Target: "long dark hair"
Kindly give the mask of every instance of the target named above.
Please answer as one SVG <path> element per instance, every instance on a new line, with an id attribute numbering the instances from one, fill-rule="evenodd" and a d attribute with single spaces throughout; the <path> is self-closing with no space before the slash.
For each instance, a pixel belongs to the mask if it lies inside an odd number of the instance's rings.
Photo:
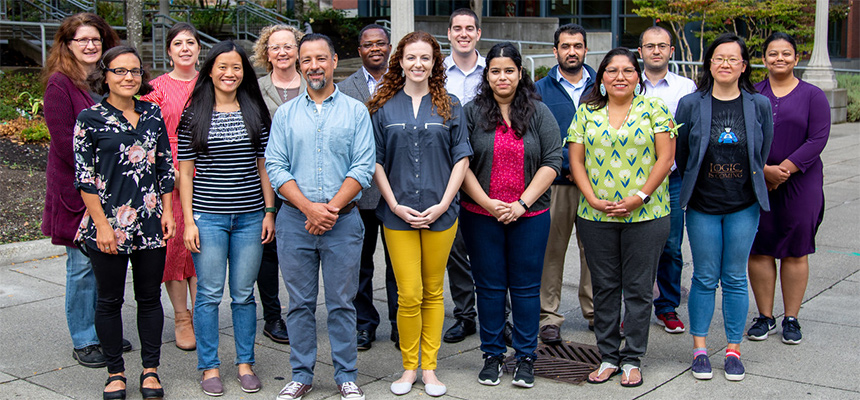
<path id="1" fill-rule="evenodd" d="M 737 35 L 726 33 L 716 38 L 708 48 L 703 58 L 704 62 L 702 75 L 697 83 L 697 92 L 710 92 L 715 82 L 710 70 L 711 66 L 711 59 L 717 47 L 722 44 L 735 42 L 740 46 L 742 59 L 746 67 L 739 77 L 738 84 L 739 89 L 745 90 L 750 93 L 759 93 L 754 87 L 750 80 L 752 69 L 750 61 L 750 55 L 744 40 Z"/>
<path id="2" fill-rule="evenodd" d="M 136 56 L 139 61 L 141 70 L 144 72 L 141 78 L 141 84 L 137 94 L 140 95 L 145 95 L 151 92 L 153 89 L 149 83 L 150 79 L 150 75 L 146 68 L 144 68 L 142 59 L 135 48 L 123 45 L 114 47 L 103 53 L 102 57 L 98 64 L 97 68 L 88 76 L 87 81 L 90 89 L 98 94 L 103 95 L 109 93 L 109 87 L 106 81 L 106 74 L 107 70 L 110 66 L 111 62 L 121 55 L 126 54 L 132 54 Z"/>
<path id="3" fill-rule="evenodd" d="M 237 89 L 237 98 L 248 135 L 252 144 L 257 151 L 263 151 L 261 139 L 263 129 L 268 129 L 271 124 L 271 120 L 254 74 L 254 70 L 243 48 L 232 41 L 227 40 L 218 43 L 210 49 L 202 66 L 192 93 L 186 104 L 186 110 L 183 114 L 181 123 L 186 122 L 191 135 L 191 148 L 196 152 L 202 154 L 208 153 L 208 139 L 212 116 L 215 105 L 215 91 L 213 82 L 210 75 L 217 57 L 222 54 L 235 51 L 241 56 L 243 70 L 243 78 Z"/>
<path id="4" fill-rule="evenodd" d="M 608 65 L 615 56 L 626 56 L 636 70 L 637 77 L 641 80 L 642 72 L 635 54 L 626 48 L 619 47 L 611 50 L 607 53 L 601 62 L 597 71 L 594 85 L 591 91 L 582 100 L 590 109 L 595 110 L 600 109 L 606 106 L 609 98 L 607 94 L 602 96 L 599 89 L 602 82 L 603 76 Z M 634 93 L 634 96 L 644 93 L 644 86 L 639 85 L 642 89 L 642 93 Z"/>
<path id="5" fill-rule="evenodd" d="M 501 111 L 488 81 L 488 74 L 491 61 L 496 58 L 510 58 L 522 74 L 516 89 L 514 99 L 509 108 L 511 127 L 518 138 L 522 138 L 530 123 L 532 117 L 536 111 L 534 102 L 541 100 L 529 75 L 522 73 L 522 58 L 516 47 L 510 42 L 495 44 L 487 54 L 480 91 L 474 100 L 479 110 L 479 115 L 484 116 L 479 125 L 485 130 L 493 130 L 504 120 Z"/>

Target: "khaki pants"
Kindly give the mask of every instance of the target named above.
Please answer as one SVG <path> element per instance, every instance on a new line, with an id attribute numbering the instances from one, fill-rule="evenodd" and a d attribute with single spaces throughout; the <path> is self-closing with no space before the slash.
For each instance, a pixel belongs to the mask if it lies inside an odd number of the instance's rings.
<path id="1" fill-rule="evenodd" d="M 540 326 L 553 325 L 560 327 L 564 320 L 564 316 L 558 312 L 561 300 L 565 256 L 573 229 L 576 221 L 580 192 L 575 185 L 552 185 L 550 212 L 551 218 L 549 237 L 545 254 L 540 295 L 541 309 Z M 578 230 L 576 234 L 579 251 L 580 266 L 579 299 L 583 317 L 588 321 L 589 325 L 593 324 L 594 311 L 591 278 Z"/>

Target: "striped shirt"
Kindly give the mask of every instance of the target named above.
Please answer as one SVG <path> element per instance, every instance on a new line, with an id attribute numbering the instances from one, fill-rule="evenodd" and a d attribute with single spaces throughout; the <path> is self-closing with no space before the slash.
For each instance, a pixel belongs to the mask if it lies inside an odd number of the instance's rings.
<path id="1" fill-rule="evenodd" d="M 191 133 L 188 127 L 191 119 L 186 114 L 191 112 L 186 109 L 177 131 L 179 142 L 178 161 L 195 161 L 196 173 L 193 182 L 192 210 L 196 212 L 223 214 L 234 214 L 263 210 L 264 204 L 261 182 L 257 167 L 257 158 L 264 158 L 264 152 L 268 138 L 268 129 L 264 127 L 261 139 L 261 150 L 255 151 L 246 130 L 241 111 L 229 112 L 225 113 L 213 111 L 208 141 L 208 154 L 199 154 L 191 148 Z"/>

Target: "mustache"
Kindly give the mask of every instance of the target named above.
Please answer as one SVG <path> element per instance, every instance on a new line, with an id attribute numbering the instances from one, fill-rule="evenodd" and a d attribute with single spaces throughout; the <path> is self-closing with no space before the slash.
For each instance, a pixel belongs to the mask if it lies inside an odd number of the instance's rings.
<path id="1" fill-rule="evenodd" d="M 315 74 L 323 74 L 325 73 L 324 69 L 323 69 L 319 68 L 321 69 L 309 70 L 306 73 L 306 75 Z"/>

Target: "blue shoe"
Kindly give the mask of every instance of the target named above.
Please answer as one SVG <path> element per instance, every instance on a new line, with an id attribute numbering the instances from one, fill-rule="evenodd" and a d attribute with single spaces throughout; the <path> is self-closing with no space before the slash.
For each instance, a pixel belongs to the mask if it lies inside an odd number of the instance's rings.
<path id="1" fill-rule="evenodd" d="M 801 343 L 802 337 L 801 328 L 798 321 L 796 317 L 784 317 L 782 324 L 782 343 L 789 344 L 793 345 Z"/>
<path id="2" fill-rule="evenodd" d="M 767 340 L 769 333 L 774 332 L 776 328 L 776 322 L 775 318 L 769 318 L 761 314 L 759 317 L 754 318 L 753 323 L 747 333 L 749 339 L 753 341 L 758 341 Z"/>
<path id="3" fill-rule="evenodd" d="M 700 380 L 707 380 L 712 379 L 713 375 L 712 368 L 707 354 L 700 354 L 694 358 L 691 369 L 693 377 Z"/>
<path id="4" fill-rule="evenodd" d="M 725 375 L 726 379 L 732 381 L 740 381 L 744 379 L 745 375 L 745 370 L 743 365 L 741 361 L 738 357 L 731 356 L 727 357 L 724 365 Z"/>

